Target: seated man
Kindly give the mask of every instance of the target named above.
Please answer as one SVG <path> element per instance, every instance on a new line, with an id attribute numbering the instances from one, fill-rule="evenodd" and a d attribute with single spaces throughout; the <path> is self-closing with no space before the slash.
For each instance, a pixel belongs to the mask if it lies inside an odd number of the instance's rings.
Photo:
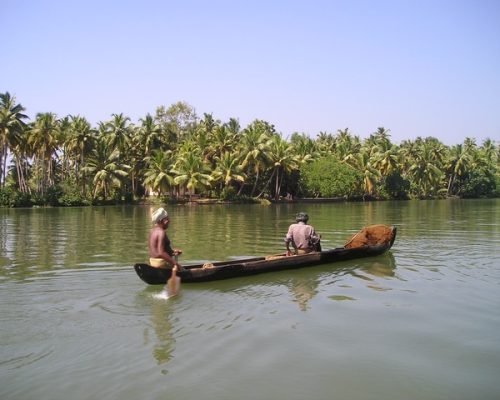
<path id="1" fill-rule="evenodd" d="M 178 255 L 182 253 L 182 251 L 177 249 L 172 249 L 170 240 L 165 232 L 169 225 L 170 220 L 167 211 L 162 208 L 160 208 L 154 212 L 152 216 L 152 222 L 154 225 L 150 232 L 149 239 L 149 246 L 150 266 L 158 268 L 169 268 L 180 267 L 175 258 Z"/>
<path id="2" fill-rule="evenodd" d="M 286 256 L 291 256 L 292 252 L 289 247 L 291 242 L 294 249 L 293 254 L 299 255 L 302 254 L 306 254 L 315 251 L 321 251 L 320 239 L 320 235 L 317 235 L 313 227 L 307 224 L 309 218 L 307 214 L 303 212 L 299 212 L 296 216 L 296 224 L 291 224 L 285 237 L 286 251 Z"/>
<path id="3" fill-rule="evenodd" d="M 154 224 L 149 236 L 149 262 L 152 267 L 159 268 L 171 269 L 171 274 L 167 279 L 166 286 L 166 290 L 169 297 L 175 296 L 180 291 L 180 278 L 176 275 L 178 271 L 182 269 L 175 257 L 183 252 L 178 249 L 172 249 L 170 241 L 165 231 L 168 227 L 170 220 L 167 211 L 162 208 L 160 208 L 152 214 L 152 223 Z"/>

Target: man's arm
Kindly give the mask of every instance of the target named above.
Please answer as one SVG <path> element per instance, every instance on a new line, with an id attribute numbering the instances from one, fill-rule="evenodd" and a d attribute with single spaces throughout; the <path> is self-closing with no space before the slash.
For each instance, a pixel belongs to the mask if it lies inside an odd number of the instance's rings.
<path id="1" fill-rule="evenodd" d="M 292 253 L 289 247 L 291 242 L 294 247 L 296 246 L 293 243 L 293 230 L 292 226 L 290 226 L 284 240 L 285 240 L 286 248 L 286 256 L 291 256 L 292 254 Z"/>

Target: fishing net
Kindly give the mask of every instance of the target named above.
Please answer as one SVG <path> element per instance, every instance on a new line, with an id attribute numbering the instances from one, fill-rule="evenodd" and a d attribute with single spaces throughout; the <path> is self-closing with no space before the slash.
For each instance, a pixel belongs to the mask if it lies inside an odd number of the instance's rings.
<path id="1" fill-rule="evenodd" d="M 352 236 L 346 243 L 343 248 L 355 248 L 370 245 L 379 245 L 384 244 L 388 242 L 392 239 L 393 233 L 392 227 L 380 224 L 381 225 L 373 225 L 365 227 L 360 231 Z"/>

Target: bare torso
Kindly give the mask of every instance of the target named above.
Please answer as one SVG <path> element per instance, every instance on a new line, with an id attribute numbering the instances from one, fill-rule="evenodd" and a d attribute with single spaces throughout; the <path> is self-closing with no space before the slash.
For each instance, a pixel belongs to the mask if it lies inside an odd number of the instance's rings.
<path id="1" fill-rule="evenodd" d="M 149 256 L 152 258 L 164 258 L 165 251 L 168 255 L 172 256 L 173 252 L 170 246 L 170 241 L 167 236 L 165 230 L 159 226 L 154 226 L 151 231 L 149 237 Z"/>

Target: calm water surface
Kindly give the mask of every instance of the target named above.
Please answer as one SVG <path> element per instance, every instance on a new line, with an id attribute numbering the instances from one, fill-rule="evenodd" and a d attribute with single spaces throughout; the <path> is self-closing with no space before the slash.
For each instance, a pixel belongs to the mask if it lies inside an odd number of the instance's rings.
<path id="1" fill-rule="evenodd" d="M 360 227 L 377 222 L 398 225 L 398 236 L 391 252 L 378 257 L 202 284 L 185 284 L 179 297 L 167 301 L 154 298 L 163 288 L 144 285 L 132 269 L 133 263 L 147 261 L 146 243 L 151 209 L 147 207 L 114 207 L 54 209 L 0 209 L 0 399 L 24 399 L 288 399 L 500 399 L 500 200 L 468 201 L 461 200 L 265 206 L 168 206 L 172 219 L 169 230 L 174 246 L 184 249 L 183 261 L 217 260 L 248 255 L 265 255 L 283 251 L 282 239 L 296 211 L 306 210 L 323 238 L 323 248 L 337 247 Z"/>

